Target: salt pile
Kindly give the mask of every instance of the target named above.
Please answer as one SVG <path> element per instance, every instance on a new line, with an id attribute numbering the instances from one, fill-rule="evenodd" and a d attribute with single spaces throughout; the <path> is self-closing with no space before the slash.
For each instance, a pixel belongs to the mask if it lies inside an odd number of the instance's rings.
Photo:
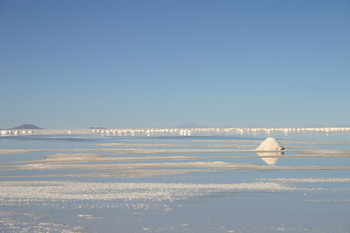
<path id="1" fill-rule="evenodd" d="M 260 146 L 256 148 L 256 150 L 263 151 L 279 151 L 284 150 L 284 147 L 274 138 L 270 137 L 263 141 Z M 279 157 L 284 155 L 284 152 L 264 152 L 262 153 L 256 153 L 260 156 L 263 157 L 265 157 L 261 159 L 267 163 L 267 164 L 272 165 L 276 163 L 276 162 L 281 158 Z"/>
<path id="2" fill-rule="evenodd" d="M 269 137 L 264 141 L 262 142 L 260 146 L 255 149 L 258 150 L 264 150 L 268 151 L 279 150 L 284 150 L 284 148 L 275 138 Z"/>

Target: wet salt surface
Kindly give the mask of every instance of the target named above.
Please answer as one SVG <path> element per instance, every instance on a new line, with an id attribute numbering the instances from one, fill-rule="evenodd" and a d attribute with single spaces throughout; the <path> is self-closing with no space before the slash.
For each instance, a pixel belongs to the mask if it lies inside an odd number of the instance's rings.
<path id="1" fill-rule="evenodd" d="M 93 232 L 97 231 L 112 232 L 117 229 L 125 232 L 140 232 L 146 229 L 152 232 L 184 231 L 197 232 L 227 232 L 231 231 L 254 232 L 265 232 L 285 230 L 327 232 L 334 230 L 344 232 L 349 228 L 347 217 L 350 191 L 349 178 L 326 179 L 318 178 L 298 179 L 274 179 L 236 184 L 209 184 L 203 185 L 179 183 L 110 183 L 53 181 L 15 182 L 4 182 L 0 185 L 5 189 L 0 194 L 2 215 L 7 216 L 2 221 L 23 229 L 47 231 L 61 231 L 66 229 Z M 7 188 L 15 188 L 12 192 L 17 194 L 9 198 L 4 197 Z M 24 187 L 29 187 L 25 192 L 15 192 Z M 318 183 L 318 189 L 309 184 L 314 182 Z"/>
<path id="2" fill-rule="evenodd" d="M 348 220 L 350 181 L 349 145 L 327 145 L 327 142 L 350 142 L 348 134 L 285 134 L 272 135 L 284 145 L 283 140 L 294 141 L 290 146 L 301 146 L 293 152 L 287 152 L 273 165 L 269 165 L 254 152 L 208 153 L 198 150 L 228 149 L 237 150 L 226 145 L 249 145 L 238 150 L 252 150 L 268 136 L 263 134 L 251 134 L 239 135 L 219 134 L 183 137 L 165 135 L 148 137 L 138 136 L 133 137 L 89 135 L 50 135 L 48 140 L 45 135 L 27 135 L 33 139 L 17 139 L 13 136 L 0 137 L 0 149 L 50 149 L 50 151 L 13 154 L 0 154 L 0 231 L 7 232 L 183 232 L 278 232 L 282 231 L 311 232 L 345 232 L 350 231 Z M 134 148 L 129 144 L 134 144 L 142 151 L 129 153 L 97 151 L 91 150 Z M 125 143 L 126 147 L 96 146 L 102 143 Z M 317 154 L 325 157 L 287 157 L 291 155 L 308 155 L 317 150 Z M 148 165 L 140 168 L 131 167 L 126 170 L 118 165 L 143 164 Z M 235 169 L 227 164 L 249 164 L 242 169 Z M 166 153 L 155 153 L 148 149 L 167 149 Z M 55 165 L 74 166 L 68 169 L 56 169 Z M 343 150 L 333 158 L 330 150 Z M 166 167 L 167 163 L 178 163 L 180 166 Z M 196 162 L 210 163 L 207 169 Z M 112 161 L 121 157 L 131 159 L 124 161 Z M 197 147 L 208 145 L 224 145 L 221 147 Z M 189 160 L 178 158 L 178 156 L 194 157 Z M 22 166 L 32 167 L 32 170 L 21 170 Z M 178 149 L 186 149 L 187 153 L 179 153 Z M 42 170 L 35 169 L 36 165 L 44 166 Z M 106 165 L 117 166 L 112 169 L 106 169 Z M 85 165 L 91 165 L 95 168 L 86 169 Z M 153 157 L 161 160 L 146 160 Z M 70 149 L 64 152 L 54 150 Z M 12 170 L 8 170 L 8 166 L 14 166 Z M 299 166 L 296 171 L 292 166 Z M 313 170 L 306 170 L 312 166 Z"/>

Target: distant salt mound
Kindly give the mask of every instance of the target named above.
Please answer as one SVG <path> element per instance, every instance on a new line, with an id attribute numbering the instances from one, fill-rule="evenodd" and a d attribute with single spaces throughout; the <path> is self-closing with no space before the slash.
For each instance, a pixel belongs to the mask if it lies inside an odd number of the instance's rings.
<path id="1" fill-rule="evenodd" d="M 270 137 L 268 138 L 264 141 L 262 142 L 260 146 L 255 149 L 257 150 L 265 150 L 269 151 L 278 150 L 284 150 L 284 147 L 274 138 Z"/>
<path id="2" fill-rule="evenodd" d="M 279 151 L 284 150 L 284 147 L 274 138 L 270 137 L 268 138 L 262 142 L 260 146 L 256 148 L 256 150 L 263 151 Z M 256 153 L 263 158 L 261 159 L 267 163 L 267 164 L 272 165 L 276 163 L 280 158 L 280 157 L 284 155 L 284 152 L 259 152 L 261 153 Z"/>

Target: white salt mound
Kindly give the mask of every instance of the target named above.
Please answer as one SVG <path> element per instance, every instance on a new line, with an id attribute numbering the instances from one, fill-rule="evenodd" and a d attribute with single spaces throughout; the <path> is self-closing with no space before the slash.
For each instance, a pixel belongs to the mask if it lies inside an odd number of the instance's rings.
<path id="1" fill-rule="evenodd" d="M 264 141 L 262 142 L 260 146 L 255 149 L 258 150 L 265 150 L 269 151 L 276 150 L 284 150 L 284 148 L 275 138 L 269 137 Z"/>

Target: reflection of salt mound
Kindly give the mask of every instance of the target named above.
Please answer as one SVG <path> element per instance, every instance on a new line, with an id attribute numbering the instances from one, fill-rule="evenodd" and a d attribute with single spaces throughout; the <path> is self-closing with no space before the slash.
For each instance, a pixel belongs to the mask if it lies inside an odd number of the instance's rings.
<path id="1" fill-rule="evenodd" d="M 272 165 L 276 163 L 280 158 L 280 157 L 284 155 L 284 152 L 259 152 L 261 153 L 256 153 L 263 158 L 260 158 L 267 163 L 267 164 Z M 274 156 L 275 157 L 270 157 L 270 156 Z"/>
<path id="2" fill-rule="evenodd" d="M 270 151 L 268 152 L 263 152 L 257 153 L 259 156 L 264 157 L 262 160 L 271 165 L 276 163 L 280 158 L 280 157 L 284 155 L 284 152 L 269 152 L 272 151 L 279 151 L 284 150 L 284 147 L 275 139 L 271 137 L 269 137 L 263 142 L 261 144 L 256 150 L 263 151 Z M 269 157 L 272 156 L 274 157 Z"/>

